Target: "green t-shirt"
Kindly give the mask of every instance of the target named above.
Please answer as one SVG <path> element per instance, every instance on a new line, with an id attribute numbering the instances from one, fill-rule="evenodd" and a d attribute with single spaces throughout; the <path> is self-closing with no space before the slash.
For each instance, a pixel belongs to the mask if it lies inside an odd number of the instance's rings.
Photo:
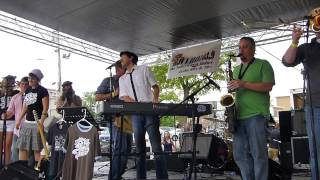
<path id="1" fill-rule="evenodd" d="M 241 88 L 236 91 L 236 106 L 238 113 L 240 119 L 244 119 L 252 117 L 258 115 L 263 115 L 265 116 L 270 114 L 269 110 L 270 104 L 270 99 L 269 92 L 260 92 L 252 90 L 246 89 Z M 248 82 L 257 83 L 275 83 L 274 76 L 274 72 L 272 67 L 268 61 L 256 58 L 251 64 L 248 68 L 241 80 Z M 237 80 L 239 77 L 240 65 L 234 68 L 233 74 L 233 78 Z M 242 67 L 241 74 L 242 74 L 246 68 L 246 64 Z"/>

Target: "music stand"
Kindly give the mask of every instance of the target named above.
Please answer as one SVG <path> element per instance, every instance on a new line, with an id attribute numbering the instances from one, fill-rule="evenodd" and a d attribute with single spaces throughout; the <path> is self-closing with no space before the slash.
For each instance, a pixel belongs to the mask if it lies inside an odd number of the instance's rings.
<path id="1" fill-rule="evenodd" d="M 63 111 L 62 110 L 64 111 L 64 117 L 65 121 L 66 121 L 70 124 L 75 124 L 75 123 L 83 118 L 84 118 L 99 130 L 100 130 L 99 126 L 96 122 L 94 118 L 91 114 L 87 108 L 88 107 L 62 107 L 57 109 L 59 113 Z"/>

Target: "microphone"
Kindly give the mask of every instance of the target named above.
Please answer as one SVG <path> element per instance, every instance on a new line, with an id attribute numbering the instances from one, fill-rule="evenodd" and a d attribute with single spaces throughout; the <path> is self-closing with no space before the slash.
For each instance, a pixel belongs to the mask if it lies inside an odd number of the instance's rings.
<path id="1" fill-rule="evenodd" d="M 217 88 L 219 90 L 220 90 L 220 86 L 212 80 L 209 76 L 205 75 L 204 75 L 208 80 L 210 84 L 211 84 Z"/>
<path id="2" fill-rule="evenodd" d="M 116 65 L 116 62 L 113 63 L 109 66 L 105 69 L 107 70 L 108 69 L 110 69 Z"/>

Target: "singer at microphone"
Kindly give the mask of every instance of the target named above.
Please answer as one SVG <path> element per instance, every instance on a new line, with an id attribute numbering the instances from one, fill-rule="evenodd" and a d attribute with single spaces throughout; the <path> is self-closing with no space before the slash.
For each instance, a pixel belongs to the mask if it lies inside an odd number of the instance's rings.
<path id="1" fill-rule="evenodd" d="M 116 62 L 113 63 L 109 66 L 105 69 L 107 70 L 108 69 L 110 69 L 116 65 Z"/>

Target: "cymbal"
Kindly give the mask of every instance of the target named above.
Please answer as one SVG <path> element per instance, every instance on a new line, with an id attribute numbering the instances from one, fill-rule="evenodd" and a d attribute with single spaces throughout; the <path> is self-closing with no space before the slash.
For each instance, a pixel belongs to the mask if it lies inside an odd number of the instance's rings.
<path id="1" fill-rule="evenodd" d="M 203 119 L 216 122 L 224 122 L 226 121 L 215 118 L 206 117 L 204 118 Z"/>

